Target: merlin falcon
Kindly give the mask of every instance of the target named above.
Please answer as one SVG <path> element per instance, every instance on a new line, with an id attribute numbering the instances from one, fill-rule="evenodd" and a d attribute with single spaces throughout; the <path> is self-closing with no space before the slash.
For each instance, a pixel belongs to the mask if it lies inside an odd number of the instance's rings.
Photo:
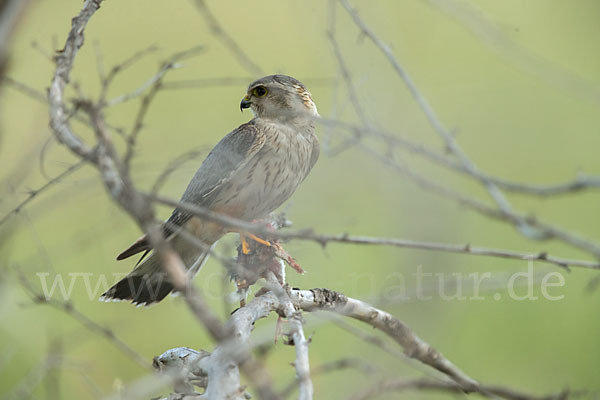
<path id="1" fill-rule="evenodd" d="M 181 202 L 191 204 L 246 221 L 258 220 L 266 217 L 288 199 L 306 177 L 318 159 L 319 153 L 319 142 L 315 132 L 314 123 L 318 113 L 310 93 L 300 81 L 285 75 L 270 75 L 253 82 L 239 105 L 242 110 L 250 107 L 255 117 L 223 137 L 210 152 L 195 174 L 181 198 Z M 145 252 L 133 271 L 102 295 L 103 300 L 128 300 L 138 305 L 159 302 L 174 289 L 162 268 L 157 254 L 153 252 L 148 239 L 144 235 L 116 257 L 118 261 Z M 163 230 L 172 247 L 180 256 L 191 277 L 196 274 L 208 257 L 207 249 L 230 230 L 216 223 L 201 219 L 177 207 L 163 226 Z M 189 238 L 190 234 L 206 246 L 200 246 Z"/>

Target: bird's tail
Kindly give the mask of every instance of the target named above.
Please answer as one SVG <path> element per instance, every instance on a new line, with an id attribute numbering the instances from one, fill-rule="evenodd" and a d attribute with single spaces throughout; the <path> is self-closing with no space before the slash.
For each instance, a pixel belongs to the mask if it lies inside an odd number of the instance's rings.
<path id="1" fill-rule="evenodd" d="M 167 277 L 166 273 L 162 267 L 157 253 L 153 251 L 138 264 L 135 269 L 105 292 L 99 299 L 103 301 L 113 301 L 128 300 L 137 305 L 149 305 L 153 303 L 159 302 L 175 289 Z M 190 279 L 193 278 L 206 261 L 208 259 L 209 253 L 190 241 L 178 236 L 171 241 L 172 248 L 178 253 L 189 272 Z"/>

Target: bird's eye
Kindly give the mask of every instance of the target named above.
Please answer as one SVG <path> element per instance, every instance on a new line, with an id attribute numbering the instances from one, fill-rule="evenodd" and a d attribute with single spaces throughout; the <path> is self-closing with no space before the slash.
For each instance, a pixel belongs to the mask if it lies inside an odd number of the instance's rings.
<path id="1" fill-rule="evenodd" d="M 264 97 L 267 93 L 267 89 L 263 86 L 258 86 L 253 90 L 253 94 L 257 97 Z"/>

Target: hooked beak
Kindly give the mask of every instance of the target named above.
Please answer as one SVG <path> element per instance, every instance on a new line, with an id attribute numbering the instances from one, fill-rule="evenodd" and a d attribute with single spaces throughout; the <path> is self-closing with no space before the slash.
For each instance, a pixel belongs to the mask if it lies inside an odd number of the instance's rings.
<path id="1" fill-rule="evenodd" d="M 240 109 L 243 113 L 243 109 L 249 108 L 251 106 L 251 102 L 249 96 L 247 96 L 243 98 L 240 104 Z"/>

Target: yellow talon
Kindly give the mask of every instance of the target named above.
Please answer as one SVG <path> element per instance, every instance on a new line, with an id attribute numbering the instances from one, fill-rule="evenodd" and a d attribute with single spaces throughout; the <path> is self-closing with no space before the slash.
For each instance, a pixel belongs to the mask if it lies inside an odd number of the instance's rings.
<path id="1" fill-rule="evenodd" d="M 242 246 L 242 252 L 245 256 L 246 255 L 250 253 L 250 249 L 248 244 L 243 235 L 240 235 L 240 238 Z"/>
<path id="2" fill-rule="evenodd" d="M 257 242 L 266 246 L 271 246 L 271 243 L 251 233 L 246 233 L 246 236 Z"/>
<path id="3" fill-rule="evenodd" d="M 250 247 L 247 241 L 247 237 L 263 245 L 270 247 L 271 243 L 253 234 L 248 232 L 243 232 L 245 233 L 240 233 L 240 239 L 242 246 L 242 252 L 245 256 L 251 252 Z"/>

